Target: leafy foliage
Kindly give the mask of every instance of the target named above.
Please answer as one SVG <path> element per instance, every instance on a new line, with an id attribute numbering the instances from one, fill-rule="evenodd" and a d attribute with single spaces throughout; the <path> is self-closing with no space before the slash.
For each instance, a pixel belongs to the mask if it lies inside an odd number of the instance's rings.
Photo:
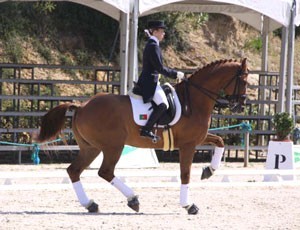
<path id="1" fill-rule="evenodd" d="M 261 52 L 263 43 L 262 44 L 262 40 L 261 37 L 257 37 L 257 38 L 247 41 L 244 46 L 245 49 L 248 49 L 255 52 Z"/>
<path id="2" fill-rule="evenodd" d="M 273 120 L 274 124 L 274 126 L 278 140 L 283 140 L 287 138 L 289 134 L 293 131 L 294 127 L 294 123 L 293 119 L 290 114 L 286 112 L 281 112 L 283 113 L 276 113 Z"/>
<path id="3" fill-rule="evenodd" d="M 3 60 L 3 61 L 7 62 L 20 63 L 23 57 L 24 52 L 22 47 L 21 42 L 17 37 L 12 34 L 7 34 L 4 40 L 4 51 L 6 55 L 5 56 Z"/>
<path id="4" fill-rule="evenodd" d="M 143 30 L 147 28 L 147 22 L 150 20 L 163 20 L 167 26 L 166 35 L 166 39 L 162 45 L 163 46 L 173 46 L 176 50 L 180 51 L 184 51 L 190 48 L 188 43 L 184 39 L 183 35 L 184 31 L 180 30 L 177 25 L 180 22 L 188 20 L 191 20 L 194 28 L 198 27 L 208 20 L 208 14 L 200 13 L 183 13 L 177 12 L 173 13 L 167 12 L 169 13 L 158 13 L 143 17 L 139 19 L 139 27 L 138 36 L 139 42 L 143 41 L 145 37 L 143 31 Z"/>
<path id="5" fill-rule="evenodd" d="M 0 40 L 9 42 L 15 38 L 32 38 L 36 44 L 35 48 L 48 63 L 52 61 L 50 50 L 55 49 L 71 53 L 80 59 L 78 64 L 92 64 L 90 59 L 82 52 L 78 49 L 86 50 L 83 52 L 94 53 L 101 60 L 108 59 L 112 46 L 113 40 L 118 33 L 119 27 L 118 22 L 111 18 L 93 9 L 78 4 L 63 2 L 40 1 L 38 2 L 9 2 L 1 3 L 0 14 Z M 3 56 L 9 55 L 11 62 L 20 61 L 22 57 L 20 50 L 15 50 L 7 44 L 6 52 Z M 71 38 L 76 41 L 80 40 L 82 42 L 75 42 L 69 51 L 63 48 L 62 41 L 63 37 Z M 117 49 L 113 51 L 115 59 L 118 52 L 119 43 L 116 45 Z"/>

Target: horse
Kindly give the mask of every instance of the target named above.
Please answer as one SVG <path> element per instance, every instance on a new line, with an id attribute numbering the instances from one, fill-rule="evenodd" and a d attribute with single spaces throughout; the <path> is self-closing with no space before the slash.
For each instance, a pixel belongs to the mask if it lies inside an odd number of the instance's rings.
<path id="1" fill-rule="evenodd" d="M 150 139 L 141 137 L 139 131 L 141 127 L 134 122 L 133 113 L 128 95 L 118 95 L 99 93 L 81 104 L 69 103 L 61 104 L 51 109 L 43 116 L 39 133 L 37 138 L 37 142 L 43 142 L 56 137 L 64 127 L 67 111 L 75 111 L 72 120 L 72 131 L 80 149 L 79 153 L 67 169 L 67 171 L 80 204 L 90 212 L 99 212 L 98 204 L 88 197 L 80 180 L 81 174 L 102 151 L 103 161 L 98 171 L 98 175 L 119 190 L 127 199 L 127 204 L 134 212 L 139 212 L 139 202 L 138 197 L 128 185 L 115 176 L 114 171 L 125 144 L 141 148 L 154 148 L 159 149 L 163 147 L 163 139 L 159 139 L 155 144 Z M 228 101 L 230 109 L 234 112 L 241 112 L 246 102 L 246 97 L 248 69 L 245 58 L 240 61 L 230 59 L 215 61 L 197 70 L 182 81 L 174 85 L 175 89 L 182 107 L 182 114 L 177 123 L 172 126 L 173 135 L 175 148 L 179 150 L 180 176 L 181 180 L 180 191 L 180 205 L 187 210 L 188 214 L 197 214 L 199 209 L 195 204 L 189 202 L 189 187 L 192 164 L 196 146 L 206 143 L 214 143 L 224 148 L 223 139 L 207 132 L 210 126 L 212 112 L 218 99 L 222 98 Z M 157 135 L 162 136 L 163 128 L 157 128 Z M 209 174 L 203 177 L 208 179 Z"/>

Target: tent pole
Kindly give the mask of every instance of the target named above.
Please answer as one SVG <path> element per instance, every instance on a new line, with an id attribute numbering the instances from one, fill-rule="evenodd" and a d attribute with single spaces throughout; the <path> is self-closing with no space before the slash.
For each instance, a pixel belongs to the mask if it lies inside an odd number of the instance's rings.
<path id="1" fill-rule="evenodd" d="M 263 20 L 262 35 L 262 56 L 261 69 L 263 72 L 267 72 L 268 70 L 268 42 L 269 24 L 270 20 L 269 17 L 265 16 L 263 16 Z M 264 86 L 267 85 L 267 78 L 264 73 L 263 75 L 260 76 L 259 80 L 259 84 Z M 260 100 L 266 100 L 266 92 L 264 88 L 263 87 L 260 91 L 260 95 L 259 96 Z M 264 104 L 260 104 L 262 105 L 259 105 L 259 112 L 261 115 L 265 115 L 266 109 Z M 265 139 L 262 135 L 259 139 L 259 144 L 261 145 L 265 145 Z"/>
<path id="2" fill-rule="evenodd" d="M 269 24 L 270 20 L 269 17 L 265 16 L 263 16 L 263 23 L 262 40 L 262 63 L 261 70 L 264 71 L 268 71 L 268 42 Z"/>
<path id="3" fill-rule="evenodd" d="M 263 20 L 262 37 L 262 57 L 261 70 L 264 72 L 268 71 L 268 41 L 269 23 L 269 17 L 265 16 L 263 16 Z M 260 100 L 265 100 L 266 98 L 266 93 L 265 89 L 261 89 L 260 94 Z M 262 85 L 266 85 L 267 83 L 267 77 L 263 75 L 260 78 L 260 84 Z M 260 105 L 260 113 L 261 115 L 265 115 L 265 107 L 264 105 Z"/>
<path id="4" fill-rule="evenodd" d="M 138 76 L 138 69 L 137 50 L 137 42 L 138 22 L 138 18 L 139 4 L 139 0 L 133 0 L 132 5 L 133 3 L 131 15 L 130 35 L 130 46 L 129 61 L 130 59 L 128 82 L 128 88 L 132 88 L 133 86 L 133 81 L 136 81 Z"/>
<path id="5" fill-rule="evenodd" d="M 295 0 L 293 2 L 293 6 L 291 10 L 291 14 L 289 27 L 288 46 L 288 58 L 287 77 L 287 90 L 286 94 L 287 98 L 286 103 L 286 112 L 287 112 L 292 115 L 293 111 L 293 101 L 292 103 L 293 97 L 293 82 L 294 78 L 293 74 L 294 64 L 294 47 L 295 33 L 295 29 L 294 20 L 296 8 L 295 5 L 296 5 Z"/>
<path id="6" fill-rule="evenodd" d="M 128 70 L 128 47 L 127 49 L 129 42 L 129 15 L 126 13 L 121 12 L 120 21 L 120 65 L 121 69 L 120 78 L 120 94 L 123 95 L 127 94 L 127 90 Z"/>
<path id="7" fill-rule="evenodd" d="M 276 107 L 276 111 L 277 113 L 284 112 L 285 110 L 285 98 L 286 70 L 286 64 L 287 48 L 288 32 L 288 28 L 286 27 L 282 27 L 281 44 L 281 49 L 280 66 L 279 81 L 278 85 L 279 87 L 278 102 L 278 106 Z"/>

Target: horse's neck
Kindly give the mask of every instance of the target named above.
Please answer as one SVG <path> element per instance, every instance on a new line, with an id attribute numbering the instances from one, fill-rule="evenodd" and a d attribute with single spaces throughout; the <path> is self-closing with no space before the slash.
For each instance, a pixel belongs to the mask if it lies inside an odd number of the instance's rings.
<path id="1" fill-rule="evenodd" d="M 211 98 L 206 95 L 205 95 L 197 90 L 191 90 L 191 98 L 196 98 L 196 99 L 191 101 L 191 105 L 193 113 L 198 113 L 202 115 L 200 116 L 205 115 L 210 116 L 212 112 L 216 102 L 217 98 L 216 96 L 212 96 L 212 98 Z"/>
<path id="2" fill-rule="evenodd" d="M 224 87 L 224 83 L 226 80 L 223 76 L 222 71 L 221 69 L 221 71 L 211 72 L 208 71 L 208 72 L 199 73 L 199 74 L 192 77 L 191 78 L 190 80 L 193 84 L 206 89 L 217 94 L 218 94 L 223 87 Z"/>
<path id="3" fill-rule="evenodd" d="M 220 92 L 224 85 L 221 82 L 222 79 L 215 75 L 210 75 L 200 78 L 201 77 L 197 78 L 195 77 L 189 81 L 191 81 L 190 85 L 194 85 L 190 87 L 190 91 L 192 95 L 190 96 L 195 99 L 195 103 L 201 104 L 206 103 L 204 104 L 212 104 L 212 108 L 216 101 Z"/>
<path id="4" fill-rule="evenodd" d="M 188 110 L 186 111 L 188 114 L 191 113 L 194 115 L 198 115 L 202 117 L 205 115 L 206 116 L 210 117 L 211 114 L 215 103 L 216 98 L 218 97 L 214 96 L 214 100 L 206 95 L 200 90 L 189 84 L 187 86 L 181 85 L 181 87 L 177 87 L 176 90 L 178 96 L 180 100 L 183 109 L 187 105 Z"/>
<path id="5" fill-rule="evenodd" d="M 185 83 L 182 83 L 179 91 L 178 89 L 183 106 L 187 99 L 185 98 L 189 98 L 191 108 L 193 113 L 197 113 L 201 114 L 200 116 L 206 115 L 210 116 L 212 112 L 217 100 L 220 93 L 226 84 L 225 83 L 228 79 L 227 75 L 222 74 L 222 67 L 220 70 L 215 72 L 207 71 L 202 72 L 195 75 L 189 78 L 188 86 L 184 86 Z M 185 87 L 189 88 L 186 91 Z M 185 95 L 187 92 L 189 95 Z"/>

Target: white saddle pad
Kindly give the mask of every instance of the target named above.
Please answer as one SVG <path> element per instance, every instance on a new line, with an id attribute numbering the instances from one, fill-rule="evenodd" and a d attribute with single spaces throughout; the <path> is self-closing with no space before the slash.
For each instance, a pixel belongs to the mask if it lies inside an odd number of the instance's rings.
<path id="1" fill-rule="evenodd" d="M 150 115 L 153 111 L 152 105 L 149 101 L 149 103 L 144 103 L 141 96 L 133 94 L 131 90 L 128 94 L 131 102 L 133 113 L 134 120 L 137 125 L 144 126 L 146 123 Z M 172 91 L 176 108 L 176 113 L 173 120 L 171 121 L 169 125 L 171 126 L 177 123 L 181 115 L 181 105 L 179 99 L 175 90 L 169 83 L 164 83 L 169 85 Z"/>

